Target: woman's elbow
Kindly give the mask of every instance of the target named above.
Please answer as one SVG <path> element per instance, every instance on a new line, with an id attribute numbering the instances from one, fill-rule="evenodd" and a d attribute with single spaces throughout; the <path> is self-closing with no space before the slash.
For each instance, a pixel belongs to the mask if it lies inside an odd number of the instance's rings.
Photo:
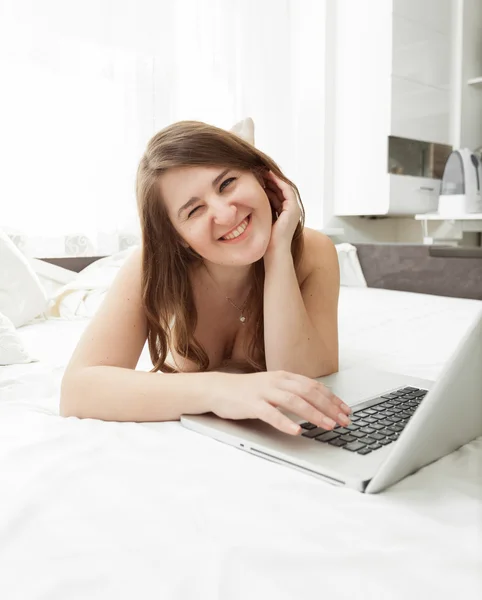
<path id="1" fill-rule="evenodd" d="M 339 372 L 339 362 L 337 357 L 336 359 L 327 361 L 323 361 L 323 362 L 319 370 L 322 372 L 315 377 L 324 377 Z"/>
<path id="2" fill-rule="evenodd" d="M 72 381 L 72 375 L 64 375 L 61 384 L 59 407 L 59 415 L 63 417 L 79 417 L 78 409 L 75 397 L 75 385 Z"/>

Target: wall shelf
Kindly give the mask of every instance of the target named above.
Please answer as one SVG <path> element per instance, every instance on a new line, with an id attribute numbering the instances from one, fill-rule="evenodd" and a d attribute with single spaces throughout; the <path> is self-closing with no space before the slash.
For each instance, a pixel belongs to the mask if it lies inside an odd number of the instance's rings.
<path id="1" fill-rule="evenodd" d="M 436 213 L 428 213 L 424 214 L 416 214 L 414 218 L 421 222 L 423 234 L 423 243 L 428 245 L 440 243 L 455 245 L 462 241 L 464 233 L 478 233 L 482 232 L 482 213 L 470 213 L 455 215 L 447 215 Z M 429 222 L 432 222 L 432 227 L 429 228 Z M 429 229 L 432 229 L 431 233 Z"/>
<path id="2" fill-rule="evenodd" d="M 419 220 L 452 221 L 481 220 L 482 222 L 482 213 L 469 213 L 457 215 L 445 215 L 437 213 L 428 213 L 424 214 L 416 214 L 414 219 Z"/>

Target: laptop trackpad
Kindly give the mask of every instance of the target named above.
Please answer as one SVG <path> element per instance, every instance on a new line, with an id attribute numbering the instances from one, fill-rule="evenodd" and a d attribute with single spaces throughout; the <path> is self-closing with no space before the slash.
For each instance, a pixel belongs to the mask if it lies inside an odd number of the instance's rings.
<path id="1" fill-rule="evenodd" d="M 407 386 L 422 387 L 426 389 L 430 387 L 431 382 L 426 380 L 410 377 L 405 375 L 381 371 L 364 367 L 353 367 L 325 377 L 319 378 L 316 380 L 327 386 L 334 393 L 350 406 L 352 406 L 362 401 L 401 387 Z"/>

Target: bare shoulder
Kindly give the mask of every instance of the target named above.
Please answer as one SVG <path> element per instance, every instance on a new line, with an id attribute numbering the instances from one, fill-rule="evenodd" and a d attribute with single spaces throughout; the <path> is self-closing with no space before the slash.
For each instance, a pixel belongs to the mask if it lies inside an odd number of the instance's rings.
<path id="1" fill-rule="evenodd" d="M 337 252 L 334 244 L 330 238 L 321 232 L 305 227 L 303 231 L 304 243 L 304 249 L 301 262 L 298 269 L 298 279 L 301 285 L 312 273 L 318 270 L 338 276 L 339 272 L 339 266 Z"/>

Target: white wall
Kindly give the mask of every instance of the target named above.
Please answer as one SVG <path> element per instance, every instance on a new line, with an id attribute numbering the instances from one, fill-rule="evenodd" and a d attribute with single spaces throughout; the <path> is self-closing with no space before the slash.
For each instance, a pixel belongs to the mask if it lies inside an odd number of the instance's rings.
<path id="1" fill-rule="evenodd" d="M 478 77 L 482 77 L 482 0 L 458 0 L 462 6 L 463 12 L 462 68 L 461 87 L 461 103 L 460 136 L 459 143 L 461 147 L 467 147 L 472 150 L 482 146 L 482 85 L 476 86 L 467 85 L 467 80 Z"/>
<path id="2" fill-rule="evenodd" d="M 450 105 L 451 113 L 451 139 L 454 146 L 466 146 L 473 149 L 482 144 L 482 87 L 467 86 L 467 79 L 482 76 L 482 0 L 452 0 L 451 36 L 452 44 L 452 75 Z M 334 169 L 331 149 L 334 143 L 334 125 L 329 120 L 325 125 L 325 150 L 327 174 L 324 192 L 324 227 L 343 227 L 345 231 L 344 239 L 360 242 L 364 241 L 422 243 L 422 231 L 420 223 L 411 218 L 382 218 L 374 220 L 357 217 L 333 217 L 333 190 L 331 177 Z M 328 113 L 336 110 L 334 95 L 335 67 L 336 62 L 333 58 L 332 50 L 335 46 L 333 21 L 335 17 L 335 0 L 328 2 L 326 40 L 327 45 L 325 70 L 326 74 L 326 104 Z M 406 6 L 409 13 L 415 0 L 397 0 L 396 4 L 399 12 Z M 427 11 L 426 19 L 420 21 L 426 25 L 438 17 L 433 11 Z M 476 243 L 476 234 L 465 234 L 463 243 Z M 355 158 L 347 147 L 346 152 L 347 165 Z M 459 25 L 456 18 L 458 11 L 460 20 Z M 352 177 L 353 185 L 357 185 L 356 179 Z M 350 101 L 355 102 L 356 98 L 351 97 Z M 348 169 L 346 177 L 351 177 Z M 347 83 L 347 94 L 350 87 Z M 461 48 L 457 48 L 458 40 Z M 420 3 L 419 8 L 423 11 Z"/>

